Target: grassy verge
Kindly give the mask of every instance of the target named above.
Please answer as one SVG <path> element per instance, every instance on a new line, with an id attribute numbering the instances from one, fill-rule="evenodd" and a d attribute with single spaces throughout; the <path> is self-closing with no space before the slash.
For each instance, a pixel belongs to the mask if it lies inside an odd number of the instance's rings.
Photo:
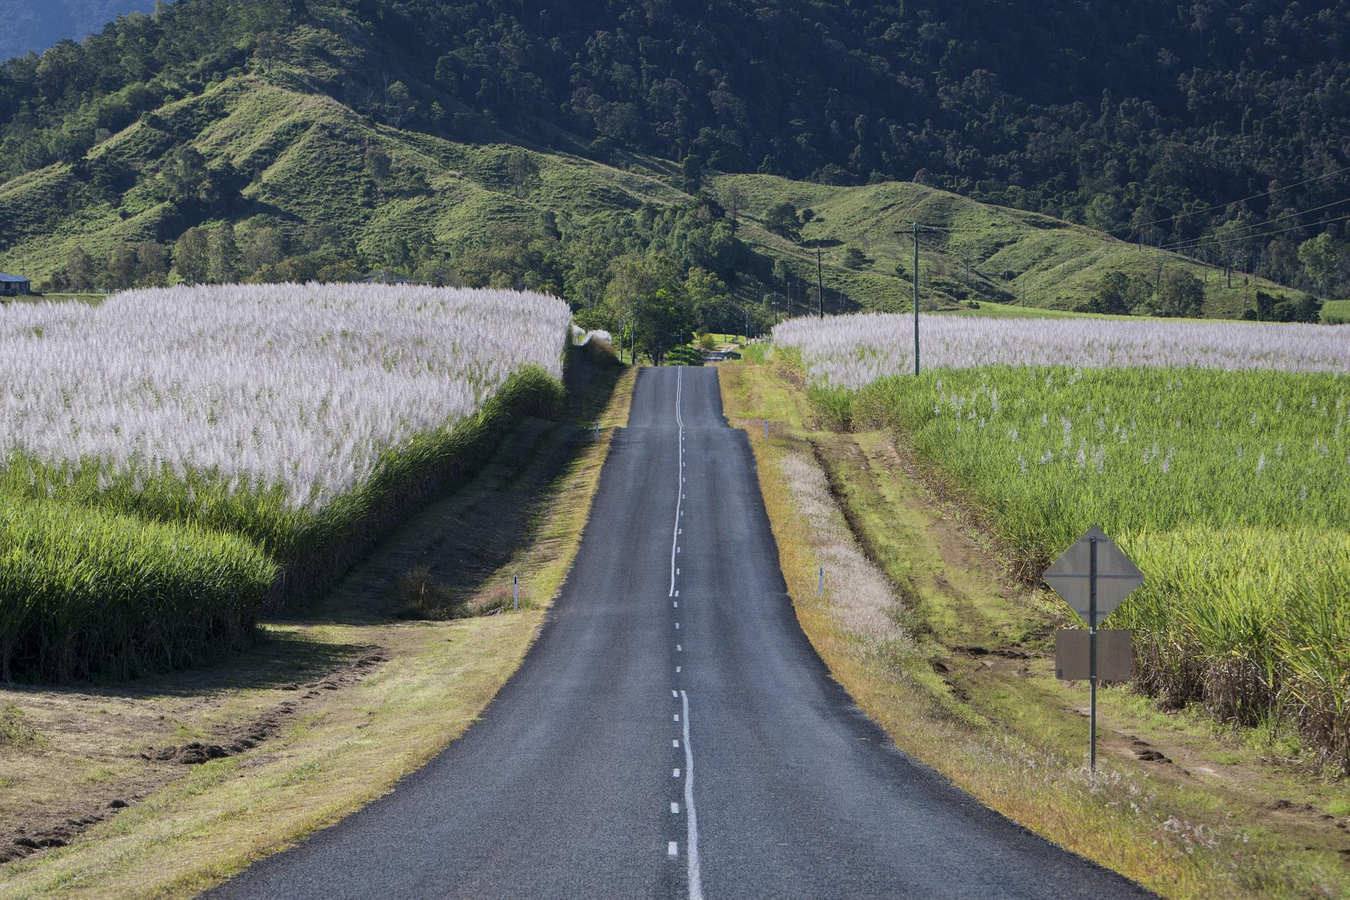
<path id="1" fill-rule="evenodd" d="M 1224 730 L 1189 708 L 1166 714 L 1126 688 L 1106 689 L 1100 698 L 1098 770 L 1086 771 L 1086 687 L 1053 679 L 1051 633 L 1071 615 L 1054 599 L 1020 585 L 994 543 L 924 470 L 913 451 L 876 431 L 841 436 L 818 429 L 795 367 L 770 360 L 721 367 L 724 407 L 733 422 L 747 427 L 758 460 L 762 490 L 801 625 L 836 677 L 903 750 L 933 767 L 985 804 L 1056 842 L 1169 896 L 1338 896 L 1350 891 L 1350 794 L 1344 784 L 1293 758 L 1279 734 Z M 814 571 L 826 567 L 827 597 L 816 600 Z M 868 567 L 884 581 L 886 591 L 862 587 Z"/>
<path id="2" fill-rule="evenodd" d="M 9 842 L 20 828 L 28 839 L 65 844 L 0 867 L 0 896 L 180 896 L 196 892 L 336 821 L 384 793 L 468 728 L 523 658 L 572 562 L 614 428 L 625 423 L 635 372 L 630 369 L 611 392 L 612 378 L 583 387 L 565 422 L 524 421 L 489 465 L 464 487 L 411 518 L 302 619 L 266 624 L 268 640 L 225 667 L 166 675 L 132 684 L 63 690 L 0 690 L 0 709 L 23 741 L 0 744 L 0 840 Z M 447 621 L 398 618 L 397 582 L 411 567 L 446 554 L 465 554 L 449 561 L 476 607 L 491 608 L 517 572 L 524 588 L 522 612 Z M 484 558 L 477 543 L 461 539 L 478 532 L 513 536 L 514 551 Z M 194 747 L 223 747 L 227 755 L 188 766 Z M 501 504 L 514 504 L 522 513 L 507 533 L 499 525 Z M 576 421 L 600 424 L 598 441 Z M 66 823 L 93 820 L 82 830 Z"/>

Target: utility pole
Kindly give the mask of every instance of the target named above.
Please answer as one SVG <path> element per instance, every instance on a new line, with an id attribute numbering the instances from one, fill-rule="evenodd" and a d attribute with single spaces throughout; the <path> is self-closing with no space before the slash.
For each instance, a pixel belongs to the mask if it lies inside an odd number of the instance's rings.
<path id="1" fill-rule="evenodd" d="M 936 227 L 922 225 L 916 221 L 912 225 L 912 235 L 914 243 L 913 256 L 913 276 L 912 280 L 913 290 L 914 340 L 914 373 L 917 377 L 920 373 L 919 311 L 919 234 L 921 230 L 939 231 L 944 229 Z M 904 230 L 894 230 L 897 237 L 906 233 Z"/>
<path id="2" fill-rule="evenodd" d="M 816 247 L 817 253 L 818 293 L 818 316 L 823 319 L 823 281 L 821 257 L 822 252 L 818 242 Z"/>

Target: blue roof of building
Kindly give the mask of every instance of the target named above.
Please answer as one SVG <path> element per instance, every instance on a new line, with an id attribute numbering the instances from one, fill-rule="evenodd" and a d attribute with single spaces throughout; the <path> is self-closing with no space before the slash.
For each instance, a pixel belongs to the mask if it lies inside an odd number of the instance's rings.
<path id="1" fill-rule="evenodd" d="M 2 272 L 0 272 L 0 282 L 29 282 L 29 279 L 21 276 L 10 275 Z"/>

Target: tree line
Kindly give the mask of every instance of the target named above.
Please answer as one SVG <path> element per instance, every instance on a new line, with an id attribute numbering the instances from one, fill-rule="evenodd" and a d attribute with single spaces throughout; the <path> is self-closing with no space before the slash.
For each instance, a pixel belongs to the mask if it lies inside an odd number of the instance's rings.
<path id="1" fill-rule="evenodd" d="M 402 278 L 428 284 L 537 290 L 566 298 L 582 326 L 612 330 L 618 341 L 658 360 L 695 331 L 740 332 L 748 326 L 756 333 L 768 327 L 779 310 L 763 299 L 767 288 L 806 298 L 804 276 L 757 254 L 737 234 L 739 224 L 717 199 L 706 193 L 681 206 L 645 205 L 634 210 L 583 217 L 545 210 L 533 221 L 501 226 L 491 238 L 448 247 L 391 239 L 375 254 L 361 252 L 321 229 L 283 230 L 263 219 L 187 227 L 173 242 L 141 241 L 115 243 L 105 255 L 76 246 L 44 289 L 65 292 L 108 291 L 182 283 L 348 282 Z"/>
<path id="2" fill-rule="evenodd" d="M 1160 269 L 1156 279 L 1118 271 L 1108 272 L 1101 277 L 1091 297 L 1076 307 L 1076 311 L 1106 314 L 1202 318 L 1205 292 L 1203 281 L 1190 272 L 1180 267 L 1168 266 Z M 1316 323 L 1320 321 L 1323 301 L 1305 292 L 1295 299 L 1274 296 L 1258 289 L 1243 314 L 1243 318 L 1251 321 Z"/>

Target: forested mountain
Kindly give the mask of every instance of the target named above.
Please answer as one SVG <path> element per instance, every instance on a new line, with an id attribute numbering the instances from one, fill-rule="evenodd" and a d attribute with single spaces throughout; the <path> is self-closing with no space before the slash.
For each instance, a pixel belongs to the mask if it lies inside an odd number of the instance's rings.
<path id="1" fill-rule="evenodd" d="M 0 35 L 0 60 L 31 52 L 40 52 L 63 39 L 79 40 L 100 30 L 115 17 L 132 12 L 148 13 L 155 8 L 155 0 L 35 0 L 0 0 L 0 22 L 5 23 Z"/>
<path id="2" fill-rule="evenodd" d="M 678 162 L 670 182 L 695 193 L 707 172 L 760 172 L 836 185 L 910 179 L 977 198 L 1081 221 L 1126 240 L 1168 246 L 1327 295 L 1350 290 L 1345 226 L 1350 210 L 1350 0 L 1304 3 L 1142 0 L 1126 4 L 1065 0 L 949 4 L 928 0 L 889 2 L 610 0 L 447 2 L 439 0 L 183 0 L 151 17 L 127 17 L 80 45 L 69 43 L 0 66 L 0 178 L 16 180 L 57 163 L 70 166 L 74 177 L 40 216 L 86 202 L 71 194 L 91 191 L 114 207 L 135 187 L 156 179 L 161 194 L 174 191 L 173 149 L 199 142 L 223 107 L 199 99 L 238 78 L 336 102 L 381 126 L 458 142 L 501 141 L 573 153 L 625 167 L 644 154 Z M 257 152 L 221 168 L 168 225 L 229 215 L 228 202 L 274 157 Z M 117 152 L 114 136 L 136 122 L 141 130 L 135 153 Z M 190 111 L 159 112 L 193 100 Z"/>

